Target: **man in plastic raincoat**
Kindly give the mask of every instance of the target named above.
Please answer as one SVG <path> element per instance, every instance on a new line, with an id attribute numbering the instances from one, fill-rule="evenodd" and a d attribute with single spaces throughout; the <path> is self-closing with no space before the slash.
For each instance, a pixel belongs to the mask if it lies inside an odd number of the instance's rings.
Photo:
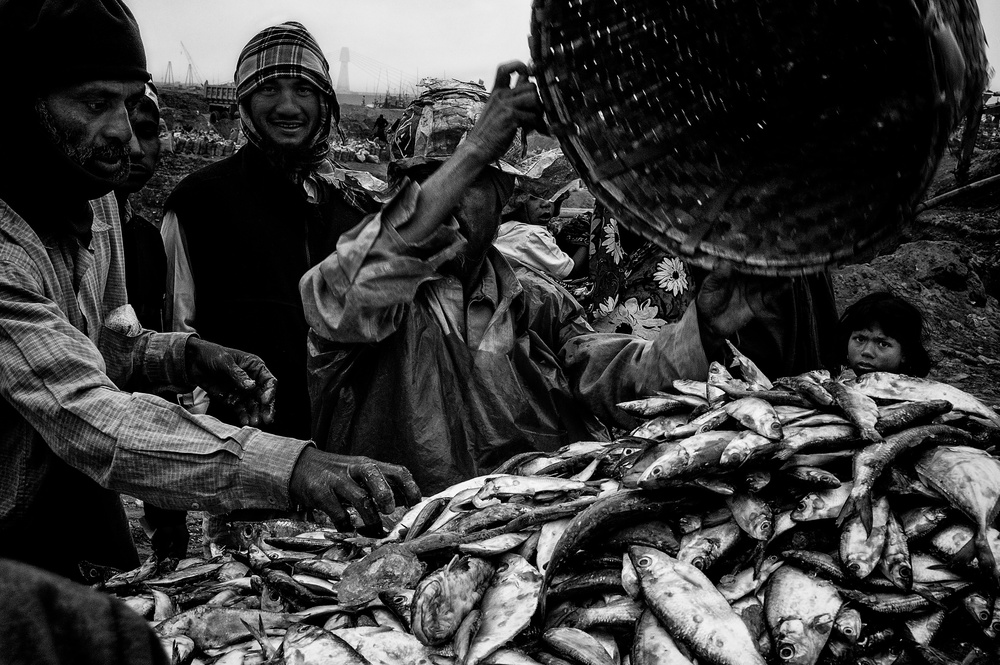
<path id="1" fill-rule="evenodd" d="M 436 80 L 410 106 L 390 138 L 390 176 L 399 190 L 382 211 L 340 237 L 336 251 L 304 275 L 299 286 L 310 331 L 310 394 L 313 405 L 314 440 L 329 450 L 367 456 L 408 466 L 425 495 L 468 477 L 486 473 L 513 455 L 532 450 L 550 451 L 577 440 L 609 439 L 608 425 L 624 424 L 614 404 L 665 389 L 677 378 L 704 379 L 707 373 L 706 345 L 712 347 L 744 325 L 763 302 L 762 281 L 735 280 L 722 271 L 711 274 L 681 321 L 650 341 L 627 335 L 594 332 L 577 300 L 548 277 L 525 266 L 514 269 L 492 245 L 518 171 L 511 164 L 520 152 L 520 128 L 542 128 L 541 103 L 522 63 L 501 64 L 492 95 L 476 84 Z"/>

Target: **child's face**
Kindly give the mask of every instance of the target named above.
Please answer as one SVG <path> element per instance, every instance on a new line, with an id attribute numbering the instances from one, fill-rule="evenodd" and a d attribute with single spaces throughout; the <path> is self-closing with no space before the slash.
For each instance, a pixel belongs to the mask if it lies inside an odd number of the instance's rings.
<path id="1" fill-rule="evenodd" d="M 876 322 L 863 329 L 854 331 L 848 341 L 847 358 L 849 366 L 859 375 L 865 373 L 875 371 L 898 372 L 905 359 L 901 346 L 897 340 L 885 334 Z"/>

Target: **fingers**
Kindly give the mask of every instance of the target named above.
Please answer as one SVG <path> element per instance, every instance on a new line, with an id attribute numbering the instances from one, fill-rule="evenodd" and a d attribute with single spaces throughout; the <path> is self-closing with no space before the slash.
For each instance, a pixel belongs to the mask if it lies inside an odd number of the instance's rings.
<path id="1" fill-rule="evenodd" d="M 519 74 L 519 82 L 526 81 L 529 74 L 529 69 L 527 65 L 520 61 L 509 61 L 498 66 L 494 85 L 494 90 L 502 88 L 509 88 L 511 81 L 511 75 L 515 73 Z"/>

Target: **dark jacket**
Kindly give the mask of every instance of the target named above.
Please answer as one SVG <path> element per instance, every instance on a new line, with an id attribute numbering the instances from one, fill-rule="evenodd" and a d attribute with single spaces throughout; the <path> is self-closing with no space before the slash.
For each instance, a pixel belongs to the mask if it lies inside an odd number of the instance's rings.
<path id="1" fill-rule="evenodd" d="M 259 355 L 278 380 L 275 423 L 266 430 L 302 439 L 309 438 L 309 402 L 306 384 L 306 341 L 307 329 L 297 284 L 304 272 L 331 253 L 340 234 L 360 222 L 366 212 L 357 209 L 332 185 L 324 185 L 319 203 L 310 203 L 302 187 L 274 168 L 260 151 L 249 144 L 235 154 L 187 176 L 168 197 L 164 209 L 175 212 L 186 238 L 196 295 L 195 328 L 203 339 Z M 209 412 L 227 419 L 228 414 L 220 413 L 217 404 Z"/>

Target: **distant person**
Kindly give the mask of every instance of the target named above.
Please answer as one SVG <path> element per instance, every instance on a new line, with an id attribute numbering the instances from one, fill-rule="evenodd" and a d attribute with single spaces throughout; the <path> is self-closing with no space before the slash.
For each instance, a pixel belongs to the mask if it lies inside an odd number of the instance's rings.
<path id="1" fill-rule="evenodd" d="M 570 195 L 568 191 L 555 201 L 536 196 L 525 190 L 516 187 L 510 202 L 504 208 L 494 245 L 512 264 L 528 266 L 541 271 L 557 279 L 566 279 L 574 272 L 575 264 L 572 258 L 558 246 L 555 238 L 548 228 L 549 222 L 558 215 L 563 201 Z"/>
<path id="2" fill-rule="evenodd" d="M 923 344 L 923 316 L 917 308 L 902 298 L 888 292 L 881 291 L 868 294 L 846 308 L 840 322 L 840 328 L 846 356 L 845 364 L 857 374 L 879 371 L 899 373 L 917 377 L 926 377 L 930 369 L 930 360 Z"/>
<path id="3" fill-rule="evenodd" d="M 140 192 L 155 174 L 162 154 L 159 101 L 155 85 L 147 81 L 143 96 L 129 114 L 135 140 L 130 151 L 130 168 L 127 180 L 115 189 L 122 226 L 122 234 L 128 302 L 133 308 L 142 327 L 160 332 L 164 332 L 164 311 L 167 268 L 165 252 L 159 229 L 134 211 L 129 198 Z M 185 519 L 186 511 L 162 509 L 146 501 L 143 519 L 147 528 L 151 530 L 152 550 L 158 559 L 186 557 L 189 535 Z"/>
<path id="4" fill-rule="evenodd" d="M 334 251 L 339 235 L 357 225 L 368 211 L 377 209 L 377 204 L 350 190 L 339 180 L 328 154 L 330 133 L 339 120 L 339 107 L 323 51 L 305 27 L 296 22 L 287 22 L 260 30 L 239 54 L 235 75 L 241 130 L 248 143 L 239 151 L 185 177 L 165 201 L 162 231 L 168 258 L 169 326 L 173 331 L 196 332 L 207 340 L 244 349 L 261 357 L 278 381 L 274 421 L 262 427 L 268 432 L 299 438 L 310 438 L 310 412 L 306 370 L 306 339 L 308 331 L 297 282 L 307 270 Z M 198 393 L 183 400 L 196 413 L 208 412 L 230 423 L 235 417 L 226 404 Z M 208 525 L 207 544 L 224 531 L 221 518 Z"/>
<path id="5" fill-rule="evenodd" d="M 382 113 L 381 113 L 374 123 L 373 138 L 387 144 L 386 129 L 389 123 Z"/>

